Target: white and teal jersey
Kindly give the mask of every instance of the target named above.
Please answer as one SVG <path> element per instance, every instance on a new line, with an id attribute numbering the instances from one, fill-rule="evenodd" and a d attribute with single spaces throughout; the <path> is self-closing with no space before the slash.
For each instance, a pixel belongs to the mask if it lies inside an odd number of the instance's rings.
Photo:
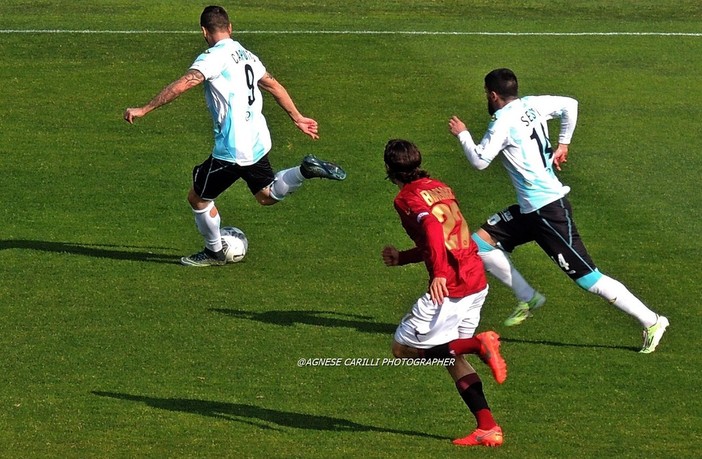
<path id="1" fill-rule="evenodd" d="M 509 174 L 517 194 L 517 199 L 522 213 L 530 213 L 565 196 L 571 190 L 559 181 L 553 170 L 553 152 L 549 139 L 547 121 L 554 118 L 560 118 L 561 126 L 558 142 L 562 144 L 569 144 L 577 121 L 577 100 L 568 97 L 554 96 L 529 96 L 513 100 L 495 113 L 485 135 L 479 145 L 474 143 L 470 134 L 466 131 L 459 134 L 458 138 L 470 163 L 478 169 L 485 169 L 495 157 L 502 153 L 502 162 Z"/>
<path id="2" fill-rule="evenodd" d="M 271 137 L 265 118 L 262 113 L 262 94 L 258 86 L 259 81 L 266 73 L 265 67 L 257 57 L 232 39 L 223 39 L 198 56 L 190 68 L 200 71 L 205 78 L 205 99 L 214 121 L 214 130 L 215 142 L 212 154 L 215 158 L 244 166 L 254 164 L 264 156 L 271 148 Z"/>

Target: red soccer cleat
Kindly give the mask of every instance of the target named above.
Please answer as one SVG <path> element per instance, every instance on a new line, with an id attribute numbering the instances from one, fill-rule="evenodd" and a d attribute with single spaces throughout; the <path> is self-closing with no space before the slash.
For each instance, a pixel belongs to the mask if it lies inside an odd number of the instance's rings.
<path id="1" fill-rule="evenodd" d="M 488 430 L 477 429 L 466 437 L 453 440 L 452 443 L 458 446 L 483 446 L 496 447 L 502 445 L 504 440 L 502 430 L 499 426 L 496 426 Z"/>
<path id="2" fill-rule="evenodd" d="M 494 330 L 477 334 L 476 337 L 481 343 L 481 348 L 480 357 L 490 368 L 496 381 L 500 384 L 504 383 L 507 377 L 507 366 L 505 361 L 499 351 L 500 344 L 499 340 L 499 336 Z"/>

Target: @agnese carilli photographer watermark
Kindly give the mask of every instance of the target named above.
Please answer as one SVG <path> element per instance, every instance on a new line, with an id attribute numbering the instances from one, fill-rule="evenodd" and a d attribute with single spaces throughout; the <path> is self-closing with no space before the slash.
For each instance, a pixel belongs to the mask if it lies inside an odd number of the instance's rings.
<path id="1" fill-rule="evenodd" d="M 389 366 L 393 367 L 406 366 L 448 366 L 455 364 L 455 358 L 431 358 L 433 359 L 421 358 L 414 359 L 406 358 L 354 358 L 334 357 L 306 358 L 302 357 L 297 360 L 297 367 L 376 367 Z"/>

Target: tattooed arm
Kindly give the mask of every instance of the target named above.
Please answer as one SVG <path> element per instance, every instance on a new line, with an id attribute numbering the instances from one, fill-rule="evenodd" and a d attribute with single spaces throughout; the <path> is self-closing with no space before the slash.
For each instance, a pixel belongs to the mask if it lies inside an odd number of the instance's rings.
<path id="1" fill-rule="evenodd" d="M 142 117 L 153 110 L 174 100 L 189 89 L 198 85 L 204 81 L 204 76 L 199 70 L 190 69 L 187 73 L 177 80 L 167 86 L 147 104 L 141 107 L 133 108 L 127 108 L 124 113 L 124 118 L 128 123 L 133 124 L 135 118 Z"/>

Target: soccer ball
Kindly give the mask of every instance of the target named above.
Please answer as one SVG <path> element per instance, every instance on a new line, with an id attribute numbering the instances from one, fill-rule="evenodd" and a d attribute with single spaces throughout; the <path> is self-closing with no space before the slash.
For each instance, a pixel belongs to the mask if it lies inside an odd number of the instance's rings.
<path id="1" fill-rule="evenodd" d="M 248 247 L 248 241 L 246 236 L 243 231 L 235 227 L 224 227 L 219 229 L 223 245 L 226 261 L 230 263 L 240 262 L 245 257 Z"/>

